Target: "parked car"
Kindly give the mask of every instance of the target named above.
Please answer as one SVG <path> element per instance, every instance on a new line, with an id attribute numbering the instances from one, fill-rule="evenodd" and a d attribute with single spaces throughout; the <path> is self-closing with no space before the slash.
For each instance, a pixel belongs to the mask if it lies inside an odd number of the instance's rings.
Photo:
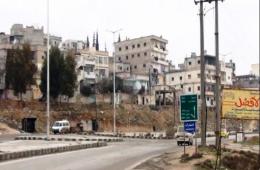
<path id="1" fill-rule="evenodd" d="M 176 132 L 175 136 L 177 140 L 177 145 L 187 144 L 189 145 L 193 145 L 193 134 L 189 133 L 184 131 L 184 127 L 182 126 L 178 126 L 177 133 Z"/>
<path id="2" fill-rule="evenodd" d="M 55 121 L 55 122 L 52 127 L 52 130 L 54 134 L 59 133 L 66 133 L 70 132 L 70 124 L 68 120 L 62 120 L 60 121 Z"/>

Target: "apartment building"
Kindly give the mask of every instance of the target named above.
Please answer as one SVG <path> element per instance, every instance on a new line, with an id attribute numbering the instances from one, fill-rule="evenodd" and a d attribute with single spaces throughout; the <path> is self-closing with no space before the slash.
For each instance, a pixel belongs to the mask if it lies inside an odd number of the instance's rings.
<path id="1" fill-rule="evenodd" d="M 115 45 L 115 57 L 116 63 L 125 63 L 130 65 L 130 66 L 129 70 L 131 74 L 144 75 L 149 75 L 149 73 L 154 73 L 160 75 L 161 75 L 169 71 L 170 67 L 170 63 L 171 62 L 166 59 L 168 52 L 166 46 L 168 42 L 166 39 L 153 35 L 149 36 L 131 39 L 127 39 L 123 41 L 116 42 L 114 45 Z"/>
<path id="2" fill-rule="evenodd" d="M 25 43 L 29 43 L 31 47 L 33 59 L 33 61 L 37 68 L 37 72 L 34 76 L 35 82 L 36 80 L 36 85 L 32 87 L 33 91 L 38 94 L 36 98 L 41 96 L 39 88 L 40 82 L 40 75 L 44 59 L 45 59 L 47 52 L 47 36 L 44 32 L 44 31 L 43 27 L 39 28 L 32 26 L 25 26 L 24 28 L 23 24 L 13 24 L 10 30 L 10 34 L 0 33 L 0 50 L 4 51 L 6 51 L 1 53 L 7 53 L 8 49 L 10 49 L 20 47 Z M 50 45 L 53 46 L 59 46 L 59 45 L 61 41 L 61 37 L 50 35 Z"/>
<path id="3" fill-rule="evenodd" d="M 194 53 L 192 53 L 190 57 L 185 58 L 185 60 L 183 64 L 179 64 L 179 69 L 177 69 L 171 72 L 166 74 L 166 84 L 171 86 L 175 88 L 177 90 L 181 90 L 183 95 L 184 94 L 190 94 L 188 93 L 198 94 L 198 98 L 200 99 L 200 89 L 201 91 L 200 83 L 201 79 L 200 78 L 200 56 L 198 56 Z M 216 74 L 216 70 L 215 66 L 216 64 L 216 60 L 215 56 L 205 54 L 205 79 L 206 83 L 205 87 L 206 99 L 206 103 L 208 107 L 214 107 L 215 105 L 215 97 L 214 90 L 215 92 Z M 221 79 L 221 84 L 224 86 L 231 86 L 233 82 L 232 80 L 233 78 L 233 72 L 234 68 L 229 65 L 235 66 L 232 64 L 228 64 L 222 61 L 220 61 Z"/>
<path id="4" fill-rule="evenodd" d="M 99 81 L 103 79 L 104 78 L 108 78 L 109 74 L 109 59 L 110 57 L 108 52 L 106 51 L 96 50 L 96 48 L 94 47 L 84 49 L 80 50 L 79 49 L 77 55 L 81 56 L 86 60 L 93 60 L 94 62 L 94 72 L 96 81 Z"/>
<path id="5" fill-rule="evenodd" d="M 251 68 L 250 74 L 254 75 L 258 77 L 260 76 L 259 73 L 260 73 L 259 68 L 259 64 L 253 64 L 252 63 Z"/>

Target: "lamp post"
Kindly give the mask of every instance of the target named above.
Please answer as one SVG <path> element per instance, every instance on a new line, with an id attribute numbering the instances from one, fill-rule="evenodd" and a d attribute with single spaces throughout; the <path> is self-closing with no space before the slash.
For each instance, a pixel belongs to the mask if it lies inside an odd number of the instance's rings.
<path id="1" fill-rule="evenodd" d="M 50 77 L 49 68 L 49 0 L 47 0 L 47 124 L 46 128 L 47 134 L 47 139 L 49 139 L 50 131 L 50 93 L 49 95 L 50 91 L 50 86 L 49 82 L 50 78 L 48 77 Z"/>
<path id="2" fill-rule="evenodd" d="M 123 29 L 119 29 L 114 31 L 109 30 L 107 31 L 113 34 L 113 48 L 114 46 L 113 55 L 113 132 L 115 136 L 116 132 L 116 110 L 115 105 L 116 107 L 115 98 L 115 61 L 116 63 L 115 59 L 116 61 L 115 56 L 115 35 L 116 33 L 121 31 Z"/>

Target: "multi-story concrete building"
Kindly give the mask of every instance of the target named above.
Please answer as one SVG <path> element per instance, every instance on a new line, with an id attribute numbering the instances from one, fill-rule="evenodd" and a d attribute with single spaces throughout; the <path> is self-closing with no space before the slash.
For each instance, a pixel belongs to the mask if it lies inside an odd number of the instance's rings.
<path id="1" fill-rule="evenodd" d="M 84 49 L 81 50 L 78 50 L 77 55 L 79 55 L 88 60 L 94 60 L 94 69 L 96 81 L 98 81 L 104 78 L 108 78 L 109 74 L 109 59 L 110 57 L 108 52 L 106 51 L 100 51 L 102 50 L 97 51 L 96 48 L 92 47 Z"/>
<path id="2" fill-rule="evenodd" d="M 123 41 L 117 42 L 113 45 L 115 45 L 115 59 L 117 63 L 126 63 L 130 65 L 130 69 L 129 71 L 133 74 L 137 74 L 149 75 L 149 73 L 152 73 L 163 74 L 169 71 L 170 63 L 166 58 L 168 53 L 166 46 L 168 42 L 166 39 L 153 35 L 132 39 L 127 39 Z"/>
<path id="3" fill-rule="evenodd" d="M 260 83 L 260 77 L 252 74 L 248 74 L 246 75 L 242 75 L 236 76 L 235 81 L 233 87 L 238 88 L 254 89 L 259 89 Z"/>
<path id="4" fill-rule="evenodd" d="M 259 68 L 259 64 L 253 64 L 252 63 L 251 68 L 250 74 L 254 75 L 258 77 L 260 76 L 259 73 L 260 73 Z"/>
<path id="5" fill-rule="evenodd" d="M 34 76 L 36 82 L 36 86 L 32 86 L 33 92 L 39 95 L 34 95 L 36 98 L 41 96 L 40 89 L 39 91 L 40 79 L 40 75 L 42 67 L 42 65 L 47 53 L 47 37 L 44 31 L 43 27 L 39 28 L 35 28 L 34 26 L 28 26 L 24 27 L 23 24 L 15 24 L 11 27 L 10 34 L 0 33 L 0 50 L 4 50 L 7 54 L 7 49 L 17 48 L 17 47 L 21 48 L 24 43 L 28 43 L 30 44 L 33 58 L 33 61 L 37 68 L 37 72 Z M 58 46 L 61 41 L 61 37 L 59 37 L 51 35 L 50 38 L 50 45 L 53 46 Z"/>
<path id="6" fill-rule="evenodd" d="M 194 94 L 198 94 L 199 99 L 200 97 L 200 80 L 201 82 L 200 75 L 200 56 L 197 56 L 194 52 L 193 54 L 192 52 L 191 57 L 185 58 L 185 59 L 184 63 L 179 65 L 179 69 L 178 69 L 166 74 L 166 84 L 171 86 L 175 88 L 177 90 L 181 90 L 183 94 L 193 93 Z M 216 70 L 215 66 L 216 64 L 216 60 L 215 56 L 207 55 L 206 53 L 205 58 L 205 78 L 206 84 L 205 88 L 206 96 L 206 102 L 207 106 L 212 107 L 210 106 L 215 106 L 215 99 L 214 95 L 216 79 Z M 232 84 L 232 79 L 233 69 L 235 68 L 229 67 L 229 64 L 225 63 L 222 61 L 220 61 L 221 79 L 221 84 L 224 86 L 231 86 Z"/>

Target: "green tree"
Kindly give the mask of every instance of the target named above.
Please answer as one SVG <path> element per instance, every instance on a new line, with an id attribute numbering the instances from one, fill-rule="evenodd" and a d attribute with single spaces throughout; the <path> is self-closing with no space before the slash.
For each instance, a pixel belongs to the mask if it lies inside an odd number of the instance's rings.
<path id="1" fill-rule="evenodd" d="M 62 90 L 62 94 L 68 97 L 68 99 L 74 96 L 74 91 L 76 87 L 77 76 L 76 73 L 75 69 L 76 65 L 75 58 L 74 54 L 71 52 L 69 52 L 67 56 L 66 55 L 65 64 L 63 77 Z"/>
<path id="2" fill-rule="evenodd" d="M 7 54 L 6 69 L 6 89 L 13 89 L 14 93 L 14 95 L 19 97 L 21 101 L 22 99 L 22 94 L 26 93 L 27 88 L 34 84 L 35 84 L 35 82 L 33 76 L 36 73 L 37 69 L 36 65 L 33 62 L 33 54 L 31 50 L 30 44 L 24 44 L 20 50 L 20 48 L 12 49 L 8 50 Z"/>
<path id="3" fill-rule="evenodd" d="M 61 94 L 62 94 L 63 79 L 65 63 L 64 58 L 60 51 L 58 47 L 52 47 L 50 50 L 49 62 L 50 78 L 50 95 L 53 99 L 57 99 L 57 97 Z M 47 91 L 47 58 L 45 58 L 44 63 L 42 69 L 41 76 L 41 80 L 40 89 L 43 95 L 43 99 L 47 98 L 46 97 Z"/>

